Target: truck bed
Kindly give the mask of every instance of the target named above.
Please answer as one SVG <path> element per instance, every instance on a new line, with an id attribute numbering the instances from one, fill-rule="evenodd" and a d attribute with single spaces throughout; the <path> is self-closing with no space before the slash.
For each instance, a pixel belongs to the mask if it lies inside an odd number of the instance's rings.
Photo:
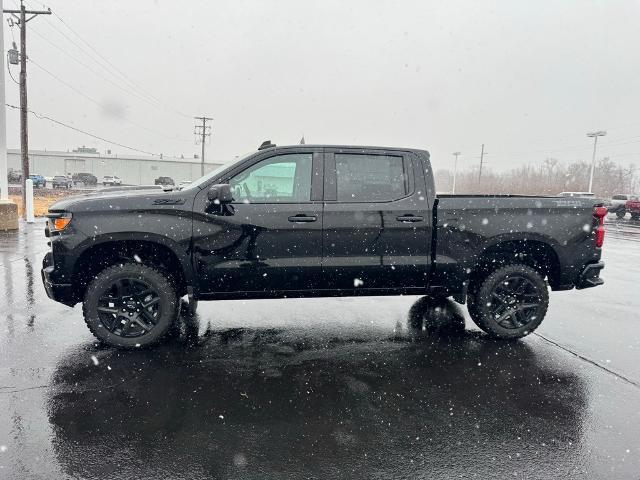
<path id="1" fill-rule="evenodd" d="M 545 251 L 550 261 L 554 260 L 560 267 L 548 277 L 552 289 L 560 290 L 574 287 L 579 274 L 587 263 L 599 260 L 599 254 L 595 248 L 593 208 L 603 204 L 602 200 L 589 198 L 511 195 L 438 195 L 435 204 L 435 271 L 438 272 L 436 282 L 446 284 L 453 279 L 466 278 L 466 272 L 482 260 L 479 256 L 494 246 L 502 248 L 508 256 L 509 247 L 527 245 L 531 251 Z"/>

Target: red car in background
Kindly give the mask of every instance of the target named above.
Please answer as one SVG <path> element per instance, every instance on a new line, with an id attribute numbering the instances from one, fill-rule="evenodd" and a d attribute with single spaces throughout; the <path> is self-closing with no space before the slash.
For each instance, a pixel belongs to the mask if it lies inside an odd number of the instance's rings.
<path id="1" fill-rule="evenodd" d="M 626 211 L 630 213 L 632 220 L 640 220 L 640 196 L 634 196 L 629 200 L 627 201 L 625 207 Z"/>

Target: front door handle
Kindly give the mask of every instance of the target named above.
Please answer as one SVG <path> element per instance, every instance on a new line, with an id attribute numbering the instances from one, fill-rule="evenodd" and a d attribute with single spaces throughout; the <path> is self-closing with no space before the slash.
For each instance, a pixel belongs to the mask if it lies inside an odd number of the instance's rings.
<path id="1" fill-rule="evenodd" d="M 397 220 L 404 223 L 409 223 L 420 222 L 424 220 L 425 219 L 421 216 L 417 216 L 409 214 L 410 215 L 404 215 L 396 217 L 396 221 Z"/>
<path id="2" fill-rule="evenodd" d="M 288 219 L 289 222 L 298 223 L 308 223 L 317 221 L 317 215 L 311 215 L 300 214 L 293 216 L 289 216 Z"/>

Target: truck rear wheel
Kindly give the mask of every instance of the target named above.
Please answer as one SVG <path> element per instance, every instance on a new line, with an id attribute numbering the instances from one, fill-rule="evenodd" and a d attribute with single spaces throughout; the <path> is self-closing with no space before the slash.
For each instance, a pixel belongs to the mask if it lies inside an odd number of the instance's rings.
<path id="1" fill-rule="evenodd" d="M 514 339 L 523 337 L 534 331 L 540 324 L 546 314 L 549 296 L 546 282 L 539 272 L 528 266 L 520 264 L 513 264 L 499 268 L 472 286 L 468 301 L 469 314 L 478 327 L 493 337 L 505 339 Z"/>
<path id="2" fill-rule="evenodd" d="M 619 219 L 625 218 L 626 212 L 625 210 L 619 210 L 617 211 L 616 212 L 616 217 Z"/>
<path id="3" fill-rule="evenodd" d="M 162 339 L 176 320 L 179 308 L 179 303 L 175 289 L 170 280 L 158 270 L 141 264 L 132 263 L 109 267 L 98 274 L 90 284 L 85 294 L 83 309 L 85 321 L 93 334 L 101 341 L 112 346 L 127 348 L 148 346 Z"/>

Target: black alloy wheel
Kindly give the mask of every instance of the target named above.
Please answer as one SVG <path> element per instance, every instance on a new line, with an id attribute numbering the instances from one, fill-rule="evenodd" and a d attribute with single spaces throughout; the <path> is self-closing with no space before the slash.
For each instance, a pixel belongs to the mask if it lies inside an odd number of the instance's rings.
<path id="1" fill-rule="evenodd" d="M 88 287 L 84 297 L 83 310 L 85 321 L 93 334 L 100 340 L 108 345 L 127 348 L 147 346 L 157 342 L 165 336 L 177 319 L 179 311 L 179 301 L 173 283 L 167 274 L 152 267 L 137 263 L 126 263 L 109 267 L 97 274 Z"/>
<path id="2" fill-rule="evenodd" d="M 122 337 L 135 338 L 150 332 L 156 325 L 161 312 L 160 299 L 159 295 L 152 287 L 142 280 L 134 278 L 121 278 L 116 280 L 104 293 L 99 299 L 97 309 L 98 315 L 103 325 L 109 332 Z"/>
<path id="3" fill-rule="evenodd" d="M 545 317 L 548 306 L 548 290 L 547 283 L 539 272 L 529 266 L 520 264 L 512 264 L 500 268 L 492 272 L 484 279 L 471 286 L 468 298 L 468 308 L 471 319 L 483 330 L 496 338 L 513 339 L 523 337 L 534 331 L 540 324 Z"/>
<path id="4" fill-rule="evenodd" d="M 540 309 L 539 295 L 536 287 L 526 276 L 516 274 L 506 277 L 504 281 L 497 283 L 491 293 L 491 300 L 489 308 L 495 322 L 501 326 L 508 329 L 517 329 L 527 325 L 534 321 Z"/>

